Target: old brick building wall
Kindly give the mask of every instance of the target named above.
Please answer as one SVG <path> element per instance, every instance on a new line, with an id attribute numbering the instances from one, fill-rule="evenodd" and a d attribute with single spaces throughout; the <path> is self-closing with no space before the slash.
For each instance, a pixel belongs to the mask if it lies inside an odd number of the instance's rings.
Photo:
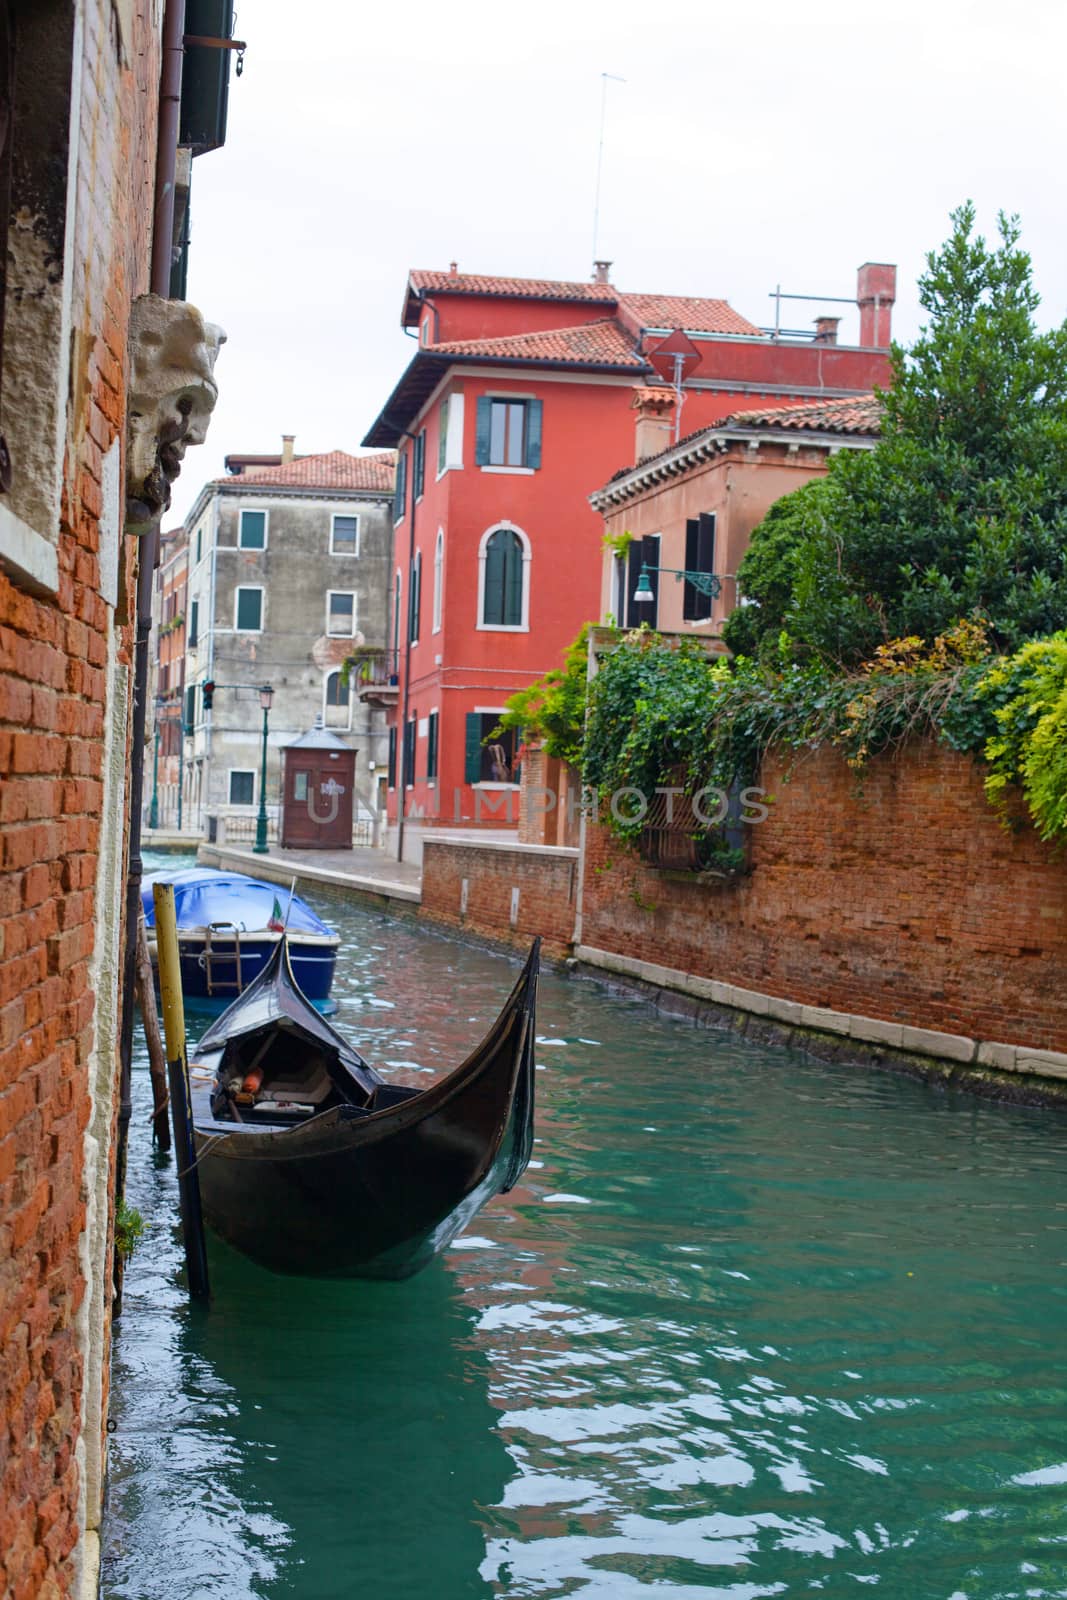
<path id="1" fill-rule="evenodd" d="M 826 749 L 798 762 L 787 776 L 779 763 L 767 763 L 762 783 L 774 800 L 768 820 L 748 829 L 752 873 L 737 880 L 710 880 L 652 869 L 602 827 L 589 827 L 583 878 L 581 944 L 801 1004 L 981 1040 L 1067 1052 L 1067 863 L 1028 828 L 1010 835 L 1001 828 L 983 793 L 981 767 L 969 758 L 926 743 L 872 762 L 860 782 L 838 753 Z"/>
<path id="2" fill-rule="evenodd" d="M 587 821 L 583 851 L 436 840 L 424 859 L 422 915 L 516 946 L 541 933 L 553 955 L 573 951 L 579 960 L 793 1024 L 983 1065 L 1053 1076 L 1067 1076 L 1067 861 L 1028 829 L 1003 830 L 985 798 L 980 764 L 938 746 L 918 743 L 892 758 L 875 759 L 860 780 L 834 750 L 816 752 L 786 769 L 769 760 L 761 781 L 772 799 L 767 820 L 746 829 L 750 871 L 732 879 L 653 867 L 601 825 Z"/>
<path id="3" fill-rule="evenodd" d="M 159 6 L 125 0 L 16 0 L 14 150 L 1 417 L 13 460 L 12 492 L 0 497 L 0 1370 L 0 1589 L 10 1598 L 95 1592 L 107 1400 L 107 1333 L 111 1295 L 110 1176 L 113 1166 L 125 807 L 128 766 L 130 632 L 136 540 L 124 540 L 122 478 L 128 329 L 132 299 L 147 290 L 159 76 Z"/>
<path id="4" fill-rule="evenodd" d="M 525 949 L 534 936 L 542 936 L 546 955 L 560 957 L 567 952 L 573 934 L 576 905 L 578 850 L 561 848 L 551 849 L 520 845 L 498 845 L 485 842 L 438 839 L 430 835 L 424 843 L 421 914 L 439 923 Z"/>

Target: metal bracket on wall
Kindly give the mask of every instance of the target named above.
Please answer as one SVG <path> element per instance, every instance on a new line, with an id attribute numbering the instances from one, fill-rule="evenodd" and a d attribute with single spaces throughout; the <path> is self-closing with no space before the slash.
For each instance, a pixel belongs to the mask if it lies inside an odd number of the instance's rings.
<path id="1" fill-rule="evenodd" d="M 237 52 L 236 76 L 240 77 L 243 73 L 244 57 L 248 42 L 239 40 L 184 34 L 183 39 L 183 45 L 224 50 L 232 50 Z"/>

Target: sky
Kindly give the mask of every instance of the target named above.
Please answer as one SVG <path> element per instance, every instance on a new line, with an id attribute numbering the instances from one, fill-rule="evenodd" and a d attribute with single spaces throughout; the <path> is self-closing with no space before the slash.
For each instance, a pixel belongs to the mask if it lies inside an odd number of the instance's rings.
<path id="1" fill-rule="evenodd" d="M 206 446 L 188 453 L 169 519 L 176 524 L 229 452 L 277 453 L 282 433 L 295 433 L 297 452 L 356 450 L 414 350 L 398 324 L 407 272 L 416 267 L 583 280 L 591 276 L 597 167 L 604 107 L 597 255 L 612 260 L 612 281 L 622 290 L 722 297 L 760 326 L 774 322 L 772 291 L 854 297 L 857 266 L 870 259 L 899 265 L 894 335 L 907 344 L 922 326 L 915 284 L 927 254 L 948 236 L 950 211 L 968 197 L 977 204 L 979 232 L 993 236 L 999 210 L 1019 213 L 1047 326 L 1067 316 L 1067 253 L 1064 249 L 1065 0 L 901 0 L 869 7 L 852 0 L 766 0 L 744 6 L 717 0 L 540 0 L 527 7 L 478 0 L 374 6 L 343 0 L 239 0 L 234 34 L 249 43 L 243 76 L 231 79 L 226 146 L 193 162 L 189 298 L 228 334 L 215 371 L 221 392 Z M 782 321 L 801 328 L 828 306 L 792 304 Z M 843 305 L 842 342 L 857 338 L 858 312 Z"/>

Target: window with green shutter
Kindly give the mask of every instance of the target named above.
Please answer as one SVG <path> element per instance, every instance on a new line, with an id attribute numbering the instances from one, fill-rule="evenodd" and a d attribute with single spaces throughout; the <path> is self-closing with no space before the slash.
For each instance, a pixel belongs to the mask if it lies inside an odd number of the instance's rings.
<path id="1" fill-rule="evenodd" d="M 267 512 L 260 510 L 244 510 L 240 513 L 239 536 L 239 548 L 261 550 L 266 548 L 267 520 Z"/>
<path id="2" fill-rule="evenodd" d="M 424 428 L 416 437 L 413 442 L 414 495 L 417 501 L 424 494 L 426 432 Z"/>
<path id="3" fill-rule="evenodd" d="M 536 469 L 541 467 L 542 445 L 542 402 L 538 400 L 519 400 L 482 395 L 477 402 L 475 465 Z"/>
<path id="4" fill-rule="evenodd" d="M 263 590 L 258 587 L 239 587 L 236 591 L 235 626 L 236 631 L 245 631 L 258 632 L 262 631 L 263 604 Z"/>
<path id="5" fill-rule="evenodd" d="M 437 471 L 439 476 L 445 469 L 447 458 L 448 426 L 449 399 L 446 395 L 439 408 L 438 419 L 438 456 Z"/>
<path id="6" fill-rule="evenodd" d="M 427 734 L 426 774 L 427 781 L 433 781 L 437 778 L 438 768 L 438 739 L 439 719 L 438 714 L 435 710 L 428 715 Z"/>
<path id="7" fill-rule="evenodd" d="M 393 518 L 395 524 L 404 516 L 406 492 L 407 456 L 402 452 L 398 457 L 396 471 L 393 508 Z"/>
<path id="8" fill-rule="evenodd" d="M 193 599 L 190 604 L 187 644 L 190 648 L 198 644 L 199 599 Z"/>
<path id="9" fill-rule="evenodd" d="M 422 563 L 421 552 L 417 552 L 412 569 L 409 585 L 409 622 L 408 637 L 411 643 L 417 642 L 419 637 L 421 605 L 421 577 Z"/>
<path id="10" fill-rule="evenodd" d="M 183 728 L 183 733 L 189 736 L 193 735 L 196 719 L 196 698 L 197 688 L 195 684 L 191 684 L 185 689 Z"/>
<path id="11" fill-rule="evenodd" d="M 513 729 L 497 731 L 501 713 L 496 711 L 469 713 L 466 718 L 465 781 L 471 784 L 483 783 L 512 784 L 519 782 L 519 769 L 516 761 L 518 740 Z"/>
<path id="12" fill-rule="evenodd" d="M 521 627 L 523 622 L 523 588 L 524 574 L 523 547 L 518 535 L 512 528 L 498 528 L 490 536 L 486 546 L 482 623 L 486 626 Z"/>

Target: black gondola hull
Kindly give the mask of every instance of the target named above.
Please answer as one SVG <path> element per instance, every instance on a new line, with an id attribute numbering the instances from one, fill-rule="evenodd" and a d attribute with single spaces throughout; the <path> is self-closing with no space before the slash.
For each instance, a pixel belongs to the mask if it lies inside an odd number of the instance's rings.
<path id="1" fill-rule="evenodd" d="M 202 1200 L 206 1220 L 215 1232 L 255 1262 L 277 1272 L 318 1276 L 405 1277 L 420 1269 L 454 1238 L 487 1200 L 512 1186 L 527 1163 L 532 1145 L 534 1025 L 537 949 L 484 1043 L 454 1072 L 431 1087 L 369 1114 L 353 1106 L 340 1106 L 299 1127 L 265 1130 L 219 1121 L 211 1114 L 211 1087 L 194 1073 L 193 1102 Z"/>

